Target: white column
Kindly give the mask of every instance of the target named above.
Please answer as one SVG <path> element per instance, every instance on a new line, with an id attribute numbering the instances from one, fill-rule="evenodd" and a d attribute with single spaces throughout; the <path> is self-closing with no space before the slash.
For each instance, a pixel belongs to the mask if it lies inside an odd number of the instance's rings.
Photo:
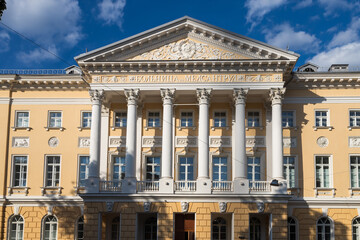
<path id="1" fill-rule="evenodd" d="M 282 128 L 282 99 L 286 89 L 270 89 L 270 98 L 272 105 L 272 160 L 273 178 L 279 180 L 283 180 L 284 176 L 283 175 L 283 151 Z"/>
<path id="2" fill-rule="evenodd" d="M 107 176 L 107 170 L 108 150 L 109 129 L 109 107 L 103 104 L 102 106 L 101 119 L 101 141 L 100 158 L 99 175 L 101 180 L 105 181 Z"/>
<path id="3" fill-rule="evenodd" d="M 245 113 L 246 97 L 249 89 L 234 89 L 235 113 L 235 135 L 233 138 L 235 142 L 234 157 L 234 172 L 233 179 L 247 179 L 247 167 L 246 144 L 245 120 Z"/>
<path id="4" fill-rule="evenodd" d="M 89 169 L 89 173 L 88 178 L 90 179 L 91 183 L 95 188 L 94 183 L 91 179 L 99 179 L 99 173 L 100 151 L 100 139 L 101 117 L 101 107 L 104 94 L 103 90 L 90 90 L 89 93 L 91 98 L 92 104 L 92 114 L 91 123 L 90 146 L 90 152 Z"/>
<path id="5" fill-rule="evenodd" d="M 173 144 L 172 143 L 172 129 L 173 121 L 172 123 L 173 113 L 173 101 L 174 97 L 175 89 L 161 89 L 161 95 L 163 102 L 163 122 L 162 129 L 163 127 L 162 142 L 162 146 L 161 169 L 161 178 L 165 179 L 169 179 L 173 178 L 172 169 Z"/>
<path id="6" fill-rule="evenodd" d="M 198 148 L 198 179 L 209 179 L 209 105 L 210 101 L 211 89 L 197 89 L 197 95 L 199 103 L 199 119 Z"/>
<path id="7" fill-rule="evenodd" d="M 125 178 L 130 179 L 136 179 L 136 131 L 137 109 L 137 103 L 139 95 L 139 89 L 125 89 L 125 95 L 127 99 L 127 116 L 126 139 L 126 152 L 125 161 L 126 165 L 125 170 Z"/>

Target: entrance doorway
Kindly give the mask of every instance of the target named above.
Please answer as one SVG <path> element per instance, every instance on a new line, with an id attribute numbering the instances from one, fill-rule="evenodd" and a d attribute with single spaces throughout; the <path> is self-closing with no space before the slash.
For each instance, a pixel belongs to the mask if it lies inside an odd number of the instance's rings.
<path id="1" fill-rule="evenodd" d="M 175 240 L 194 240 L 195 238 L 195 214 L 186 214 L 178 213 L 176 214 L 175 215 Z"/>
<path id="2" fill-rule="evenodd" d="M 250 214 L 249 225 L 249 240 L 269 240 L 270 238 L 271 233 L 270 220 L 269 222 L 270 217 L 269 214 Z"/>
<path id="3" fill-rule="evenodd" d="M 136 239 L 143 240 L 157 240 L 157 214 L 155 213 L 139 213 L 137 217 L 137 235 Z"/>

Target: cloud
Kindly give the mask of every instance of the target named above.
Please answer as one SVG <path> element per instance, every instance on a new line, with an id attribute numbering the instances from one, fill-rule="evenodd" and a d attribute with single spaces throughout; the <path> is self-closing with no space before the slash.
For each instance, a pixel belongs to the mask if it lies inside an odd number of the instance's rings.
<path id="1" fill-rule="evenodd" d="M 296 32 L 288 23 L 284 23 L 276 26 L 271 29 L 264 31 L 266 40 L 269 44 L 285 49 L 288 45 L 290 50 L 295 51 L 302 51 L 306 53 L 313 53 L 319 51 L 320 40 L 315 37 L 317 36 L 301 31 Z"/>
<path id="2" fill-rule="evenodd" d="M 0 52 L 5 52 L 9 50 L 10 35 L 6 32 L 4 31 L 0 31 Z"/>
<path id="3" fill-rule="evenodd" d="M 74 46 L 82 38 L 81 28 L 79 24 L 81 15 L 81 10 L 79 6 L 78 0 L 23 0 L 19 1 L 8 1 L 7 5 L 7 9 L 4 13 L 2 20 L 4 23 L 24 35 L 34 40 L 38 43 L 48 47 L 54 44 L 64 44 L 64 46 Z"/>
<path id="4" fill-rule="evenodd" d="M 246 17 L 247 22 L 251 23 L 251 29 L 255 26 L 260 22 L 261 22 L 264 16 L 271 11 L 287 3 L 287 0 L 247 0 L 245 4 L 245 7 L 249 9 L 248 10 Z"/>
<path id="5" fill-rule="evenodd" d="M 313 4 L 313 1 L 311 0 L 305 0 L 301 1 L 297 1 L 299 2 L 295 5 L 295 9 L 298 9 L 307 7 Z"/>
<path id="6" fill-rule="evenodd" d="M 332 64 L 340 63 L 343 64 L 349 64 L 352 66 L 360 66 L 360 41 L 356 41 L 358 42 L 354 42 L 325 51 L 322 52 L 316 55 L 312 58 L 309 61 L 314 63 L 320 66 L 327 67 L 328 67 Z"/>
<path id="7" fill-rule="evenodd" d="M 105 21 L 105 24 L 111 25 L 112 24 L 116 24 L 121 30 L 123 22 L 124 10 L 126 4 L 126 0 L 102 0 L 98 5 L 100 12 L 99 17 L 100 19 Z"/>
<path id="8" fill-rule="evenodd" d="M 39 63 L 48 60 L 53 60 L 57 58 L 52 54 L 42 49 L 38 48 L 29 52 L 22 52 L 18 53 L 17 58 L 20 61 L 26 64 L 37 63 Z M 57 50 L 54 46 L 50 46 L 47 50 L 57 55 Z"/>
<path id="9" fill-rule="evenodd" d="M 324 15 L 327 16 L 328 16 L 332 14 L 338 14 L 336 13 L 340 10 L 353 10 L 357 9 L 355 8 L 356 6 L 359 7 L 359 3 L 353 2 L 349 2 L 346 0 L 318 0 L 319 4 L 324 7 L 325 12 Z"/>
<path id="10" fill-rule="evenodd" d="M 357 41 L 360 39 L 359 35 L 360 29 L 360 19 L 359 17 L 357 18 L 353 18 L 352 21 L 349 26 L 345 31 L 341 31 L 334 35 L 333 39 L 332 39 L 328 45 L 328 48 L 331 48 L 347 44 L 353 42 Z"/>

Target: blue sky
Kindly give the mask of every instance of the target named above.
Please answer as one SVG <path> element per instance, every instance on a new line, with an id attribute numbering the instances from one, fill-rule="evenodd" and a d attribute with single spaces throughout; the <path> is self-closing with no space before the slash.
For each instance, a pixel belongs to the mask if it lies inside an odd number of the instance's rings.
<path id="1" fill-rule="evenodd" d="M 88 50 L 92 50 L 114 42 L 176 19 L 186 15 L 208 23 L 284 49 L 288 46 L 290 50 L 301 55 L 297 65 L 310 61 L 327 68 L 331 63 L 347 63 L 354 67 L 360 67 L 360 0 L 243 0 L 224 0 L 220 1 L 208 0 L 184 0 L 180 1 L 168 0 L 17 0 L 7 0 L 7 9 L 4 13 L 2 22 L 63 59 L 63 61 L 48 53 L 29 41 L 0 25 L 0 69 L 63 69 L 70 65 L 75 64 L 74 57 Z"/>

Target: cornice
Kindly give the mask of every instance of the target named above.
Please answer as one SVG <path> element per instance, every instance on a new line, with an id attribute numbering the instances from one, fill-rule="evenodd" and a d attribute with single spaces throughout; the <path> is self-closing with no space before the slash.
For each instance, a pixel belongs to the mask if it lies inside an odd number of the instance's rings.
<path id="1" fill-rule="evenodd" d="M 319 72 L 303 73 L 293 72 L 292 80 L 285 86 L 290 89 L 305 88 L 332 88 L 336 87 L 348 88 L 360 87 L 360 72 Z"/>

